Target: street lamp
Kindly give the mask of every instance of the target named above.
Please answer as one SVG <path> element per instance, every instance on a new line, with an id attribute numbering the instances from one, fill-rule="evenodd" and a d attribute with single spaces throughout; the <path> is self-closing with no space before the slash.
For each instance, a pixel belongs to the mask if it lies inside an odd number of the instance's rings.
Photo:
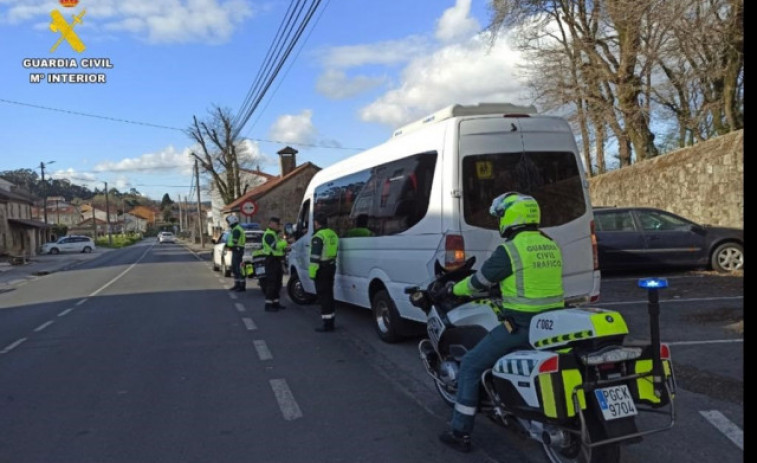
<path id="1" fill-rule="evenodd" d="M 45 238 L 44 242 L 47 242 L 47 222 L 48 224 L 47 215 L 47 188 L 45 180 L 45 169 L 46 165 L 44 162 L 40 162 L 41 176 L 42 181 L 44 202 L 43 201 L 44 207 L 44 213 L 45 233 L 44 231 Z M 53 161 L 48 161 L 47 165 L 55 163 L 54 159 Z"/>

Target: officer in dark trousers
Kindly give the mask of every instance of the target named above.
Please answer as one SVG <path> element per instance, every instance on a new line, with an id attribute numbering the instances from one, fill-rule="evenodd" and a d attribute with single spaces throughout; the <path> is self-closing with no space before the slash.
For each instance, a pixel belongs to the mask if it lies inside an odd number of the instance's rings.
<path id="1" fill-rule="evenodd" d="M 232 272 L 235 281 L 234 286 L 230 288 L 230 291 L 235 291 L 244 292 L 246 289 L 246 275 L 242 273 L 242 262 L 246 240 L 246 235 L 244 230 L 239 223 L 239 219 L 234 215 L 227 215 L 226 220 L 231 232 L 227 235 L 226 247 L 232 254 L 231 262 Z"/>
<path id="2" fill-rule="evenodd" d="M 334 283 L 336 268 L 336 262 L 339 238 L 337 234 L 327 226 L 327 216 L 317 213 L 314 218 L 314 233 L 311 239 L 310 261 L 308 270 L 310 278 L 314 280 L 317 294 L 321 308 L 322 326 L 315 329 L 319 332 L 330 332 L 335 330 L 335 323 Z"/>
<path id="3" fill-rule="evenodd" d="M 281 225 L 279 217 L 271 217 L 268 226 L 263 235 L 262 240 L 262 253 L 265 257 L 265 273 L 266 277 L 265 290 L 265 311 L 277 311 L 285 308 L 279 301 L 283 277 L 283 261 L 288 244 L 286 240 L 279 237 L 281 230 Z"/>
<path id="4" fill-rule="evenodd" d="M 539 228 L 541 217 L 540 207 L 534 197 L 516 192 L 507 192 L 494 199 L 490 208 L 490 214 L 499 219 L 499 232 L 504 241 L 498 246 L 477 272 L 453 285 L 448 286 L 448 291 L 457 296 L 484 296 L 495 285 L 499 286 L 501 294 L 501 304 L 493 308 L 502 322 L 494 328 L 472 349 L 463 356 L 458 376 L 458 388 L 450 428 L 439 436 L 442 442 L 458 451 L 467 452 L 471 451 L 471 435 L 479 401 L 480 380 L 483 372 L 494 364 L 498 358 L 521 346 L 528 346 L 529 326 L 532 317 L 544 311 L 564 308 L 563 271 L 562 253 L 559 245 Z"/>

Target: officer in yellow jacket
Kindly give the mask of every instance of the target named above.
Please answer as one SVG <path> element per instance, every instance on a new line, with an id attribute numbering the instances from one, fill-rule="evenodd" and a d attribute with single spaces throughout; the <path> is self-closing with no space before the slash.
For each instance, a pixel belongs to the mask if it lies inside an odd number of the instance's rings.
<path id="1" fill-rule="evenodd" d="M 227 235 L 226 247 L 231 254 L 231 268 L 234 279 L 234 286 L 230 288 L 230 291 L 244 292 L 246 289 L 246 276 L 242 272 L 242 262 L 246 241 L 246 236 L 244 230 L 239 223 L 239 219 L 234 215 L 229 215 L 225 218 L 231 232 Z"/>
<path id="2" fill-rule="evenodd" d="M 528 345 L 528 336 L 531 317 L 543 311 L 564 308 L 564 296 L 562 280 L 563 261 L 559 245 L 540 230 L 540 207 L 533 197 L 515 192 L 508 192 L 494 199 L 489 213 L 499 219 L 499 232 L 504 240 L 494 251 L 477 272 L 447 289 L 457 296 L 487 296 L 489 288 L 498 285 L 502 296 L 502 305 L 496 313 L 502 322 L 485 336 L 475 347 L 464 355 L 458 375 L 458 387 L 450 429 L 439 436 L 444 444 L 465 453 L 471 450 L 470 434 L 473 427 L 479 399 L 480 379 L 483 372 L 494 365 L 497 359 L 519 347 Z"/>
<path id="3" fill-rule="evenodd" d="M 327 217 L 322 214 L 316 214 L 314 218 L 314 233 L 311 239 L 311 245 L 309 269 L 309 277 L 315 281 L 316 292 L 321 308 L 322 325 L 315 329 L 319 332 L 332 332 L 335 328 L 335 317 L 334 286 L 339 237 L 332 229 L 328 228 Z"/>
<path id="4" fill-rule="evenodd" d="M 262 238 L 262 243 L 261 254 L 265 256 L 265 306 L 264 311 L 273 312 L 286 308 L 279 301 L 283 277 L 283 261 L 288 246 L 288 242 L 279 236 L 281 232 L 281 225 L 279 217 L 271 217 Z"/>

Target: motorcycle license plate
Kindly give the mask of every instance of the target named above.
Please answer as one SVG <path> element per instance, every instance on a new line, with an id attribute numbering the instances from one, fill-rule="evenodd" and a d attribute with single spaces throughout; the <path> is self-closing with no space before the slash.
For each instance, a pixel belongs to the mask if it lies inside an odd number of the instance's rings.
<path id="1" fill-rule="evenodd" d="M 265 266 L 261 265 L 259 266 L 255 266 L 254 269 L 254 274 L 257 276 L 261 276 L 265 275 Z"/>
<path id="2" fill-rule="evenodd" d="M 636 407 L 627 385 L 620 385 L 611 387 L 599 388 L 594 391 L 604 418 L 606 421 L 637 415 Z"/>

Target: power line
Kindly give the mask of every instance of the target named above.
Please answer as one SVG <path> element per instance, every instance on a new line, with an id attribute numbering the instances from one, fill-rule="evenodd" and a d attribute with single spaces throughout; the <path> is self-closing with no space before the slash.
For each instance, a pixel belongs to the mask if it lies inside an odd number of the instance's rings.
<path id="1" fill-rule="evenodd" d="M 130 123 L 133 124 L 184 132 L 184 129 L 177 128 L 163 125 L 141 122 L 131 121 L 123 119 L 106 116 L 95 115 L 69 110 L 56 108 L 33 104 L 21 102 L 0 98 L 0 103 L 12 104 L 46 110 L 60 112 L 74 115 L 83 116 L 118 122 Z M 293 144 L 328 149 L 339 149 L 361 151 L 365 148 L 360 148 L 338 147 L 321 144 L 309 144 L 291 141 L 271 140 L 258 138 L 246 137 L 250 140 L 255 141 L 276 144 L 282 144 L 286 145 Z M 130 170 L 170 168 L 174 168 L 176 166 L 161 166 L 159 167 L 151 167 L 128 169 Z"/>
<path id="2" fill-rule="evenodd" d="M 48 110 L 89 117 L 112 121 L 153 127 L 185 132 L 184 129 L 177 128 L 168 126 L 149 123 L 116 118 L 106 116 L 90 114 L 76 111 L 55 108 L 16 101 L 0 98 L 0 102 Z"/>
<path id="3" fill-rule="evenodd" d="M 323 9 L 322 8 L 313 26 L 309 31 L 302 45 L 298 49 L 293 59 L 290 63 L 281 79 L 280 78 L 271 96 L 275 95 L 281 85 L 281 84 L 288 74 L 297 58 L 307 42 L 314 29 L 315 29 L 330 1 L 328 0 L 327 1 Z M 270 97 L 267 102 L 266 102 L 257 118 L 252 124 L 247 132 L 248 134 L 261 118 L 263 113 L 268 106 L 268 104 L 273 100 Z M 305 146 L 318 147 L 317 145 L 302 143 L 290 143 Z M 353 150 L 363 150 L 362 148 Z M 348 150 L 353 148 L 344 148 Z M 283 143 L 286 144 L 291 144 L 289 143 Z M 335 147 L 337 149 L 341 148 Z"/>
<path id="4" fill-rule="evenodd" d="M 235 119 L 234 130 L 232 135 L 232 139 L 236 138 L 255 110 L 280 70 L 294 46 L 301 36 L 305 28 L 312 17 L 321 0 L 315 0 L 311 5 L 305 16 L 304 20 L 300 24 L 293 39 L 288 45 L 283 57 L 278 62 L 275 69 L 268 76 L 265 83 L 261 81 L 255 82 L 249 92 L 254 92 L 257 87 L 261 88 L 249 106 L 240 108 L 240 111 Z M 250 100 L 246 97 L 244 106 Z"/>

